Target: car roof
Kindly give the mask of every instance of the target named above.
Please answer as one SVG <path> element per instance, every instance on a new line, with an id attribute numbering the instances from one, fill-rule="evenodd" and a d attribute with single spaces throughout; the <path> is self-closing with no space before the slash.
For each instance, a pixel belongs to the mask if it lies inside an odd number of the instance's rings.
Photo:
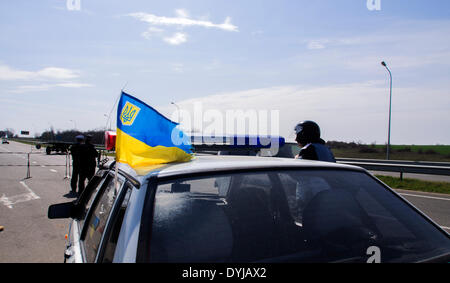
<path id="1" fill-rule="evenodd" d="M 365 172 L 366 170 L 360 167 L 349 165 L 318 161 L 289 158 L 247 156 L 214 155 L 196 155 L 192 161 L 181 163 L 174 163 L 158 165 L 153 166 L 141 171 L 135 171 L 126 164 L 119 164 L 119 169 L 138 181 L 142 183 L 151 176 L 156 174 L 158 178 L 170 177 L 180 175 L 186 175 L 206 173 L 222 172 L 227 171 L 273 169 L 277 168 L 281 169 L 290 168 L 311 168 L 355 170 Z"/>

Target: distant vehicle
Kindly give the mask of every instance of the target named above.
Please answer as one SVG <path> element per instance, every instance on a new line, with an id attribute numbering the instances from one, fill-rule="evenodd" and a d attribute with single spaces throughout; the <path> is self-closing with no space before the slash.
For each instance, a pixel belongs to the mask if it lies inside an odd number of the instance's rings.
<path id="1" fill-rule="evenodd" d="M 144 175 L 139 175 L 126 164 L 114 164 L 99 169 L 79 198 L 73 202 L 51 205 L 48 211 L 48 218 L 72 218 L 65 254 L 66 262 L 289 262 L 450 262 L 450 236 L 438 225 L 366 170 L 359 167 L 333 163 L 286 158 L 251 156 L 229 156 L 214 155 L 210 156 L 200 155 L 190 162 L 159 165 Z"/>
<path id="2" fill-rule="evenodd" d="M 2 144 L 9 144 L 9 142 L 6 138 L 2 138 Z"/>
<path id="3" fill-rule="evenodd" d="M 41 149 L 43 145 L 47 148 L 45 150 L 47 155 L 49 155 L 53 152 L 62 153 L 64 154 L 69 152 L 71 146 L 76 143 L 72 142 L 54 141 L 48 141 L 50 142 L 46 142 L 38 143 L 35 145 L 36 149 Z M 96 145 L 94 145 L 97 150 L 104 150 L 105 148 L 104 146 L 95 144 Z"/>
<path id="4" fill-rule="evenodd" d="M 59 153 L 66 153 L 68 152 L 71 145 L 75 143 L 69 142 L 65 142 L 55 141 L 53 142 L 48 142 L 40 143 L 36 144 L 36 149 L 40 149 L 42 146 L 46 146 L 46 154 L 49 155 L 53 152 L 52 151 Z"/>

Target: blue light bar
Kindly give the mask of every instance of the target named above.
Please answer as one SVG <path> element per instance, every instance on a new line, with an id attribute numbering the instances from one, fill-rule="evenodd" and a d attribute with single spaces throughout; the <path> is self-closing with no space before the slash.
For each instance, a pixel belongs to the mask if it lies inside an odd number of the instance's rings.
<path id="1" fill-rule="evenodd" d="M 278 136 L 269 136 L 247 135 L 233 135 L 231 136 L 191 136 L 191 142 L 193 146 L 219 146 L 229 148 L 240 148 L 253 149 L 270 148 L 274 145 L 280 147 L 284 145 L 285 141 L 284 137 Z"/>

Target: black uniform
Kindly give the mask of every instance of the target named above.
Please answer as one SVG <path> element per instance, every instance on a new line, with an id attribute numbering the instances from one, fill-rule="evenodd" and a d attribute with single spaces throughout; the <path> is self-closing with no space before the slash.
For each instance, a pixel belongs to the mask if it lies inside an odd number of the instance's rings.
<path id="1" fill-rule="evenodd" d="M 331 162 L 336 162 L 335 158 L 333 154 L 330 149 L 326 146 L 324 141 L 321 139 L 317 142 L 313 143 L 309 143 L 301 149 L 299 154 L 298 157 L 300 159 L 304 159 L 315 160 Z"/>
<path id="2" fill-rule="evenodd" d="M 83 179 L 84 181 L 83 172 L 83 158 L 85 154 L 85 150 L 83 145 L 81 143 L 77 143 L 73 145 L 72 145 L 70 149 L 70 150 L 72 157 L 72 165 L 73 169 L 72 171 L 71 186 L 72 192 L 76 193 L 77 189 L 77 182 L 78 184 L 78 193 L 81 194 L 81 193 L 84 189 L 84 184 Z"/>
<path id="3" fill-rule="evenodd" d="M 316 160 L 323 161 L 332 162 L 336 162 L 333 154 L 329 148 L 325 145 L 325 141 L 320 138 L 320 127 L 313 121 L 307 120 L 301 122 L 295 127 L 296 135 L 296 140 L 300 146 L 302 146 L 297 158 L 302 159 Z"/>
<path id="4" fill-rule="evenodd" d="M 98 153 L 94 145 L 88 142 L 87 142 L 82 146 L 84 146 L 85 154 L 83 158 L 83 164 L 84 176 L 88 181 L 94 176 L 97 163 L 96 159 L 98 158 Z"/>

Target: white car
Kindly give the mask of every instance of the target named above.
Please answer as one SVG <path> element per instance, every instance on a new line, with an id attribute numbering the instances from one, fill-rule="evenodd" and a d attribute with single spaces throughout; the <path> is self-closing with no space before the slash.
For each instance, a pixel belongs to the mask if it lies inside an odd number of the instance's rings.
<path id="1" fill-rule="evenodd" d="M 80 197 L 75 202 L 52 205 L 49 209 L 49 218 L 72 217 L 65 257 L 68 262 L 307 262 L 425 262 L 429 261 L 448 262 L 450 258 L 450 236 L 435 223 L 387 186 L 361 167 L 330 163 L 282 158 L 247 156 L 216 156 L 198 156 L 191 162 L 158 166 L 144 176 L 138 176 L 128 165 L 118 164 L 118 188 L 114 186 L 115 164 L 99 170 Z"/>

